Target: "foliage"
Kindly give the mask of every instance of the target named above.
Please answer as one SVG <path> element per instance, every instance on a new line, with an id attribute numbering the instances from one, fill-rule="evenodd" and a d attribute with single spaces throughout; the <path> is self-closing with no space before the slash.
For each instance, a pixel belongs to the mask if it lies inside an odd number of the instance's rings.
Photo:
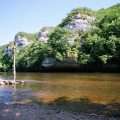
<path id="1" fill-rule="evenodd" d="M 43 32 L 45 32 L 47 30 L 52 30 L 50 31 L 54 30 L 54 27 L 44 27 L 40 30 Z"/>
<path id="2" fill-rule="evenodd" d="M 98 20 L 102 20 L 103 21 L 102 19 L 104 19 L 104 17 L 108 15 L 113 16 L 111 17 L 107 20 L 110 20 L 110 18 L 114 17 L 113 18 L 118 14 L 120 14 L 120 3 L 119 3 L 115 5 L 106 9 L 103 8 L 97 11 L 96 10 L 96 15 L 98 19 Z"/>
<path id="3" fill-rule="evenodd" d="M 120 33 L 119 35 L 120 31 L 120 17 L 118 17 L 118 18 L 114 20 L 113 19 L 111 23 L 107 23 L 103 25 L 102 30 L 102 36 L 108 39 L 110 37 L 108 36 L 115 35 L 116 37 L 120 37 Z"/>
<path id="4" fill-rule="evenodd" d="M 63 61 L 61 60 L 65 57 L 77 57 L 74 55 L 78 53 L 75 51 L 78 51 L 74 49 L 76 48 L 71 49 L 71 47 L 67 41 L 68 41 L 68 39 L 72 38 L 70 37 L 79 36 L 77 35 L 73 32 L 73 31 L 66 28 L 63 28 L 57 27 L 53 30 L 55 31 L 53 31 L 49 34 L 49 38 L 48 45 L 52 47 L 53 49 L 52 53 L 51 51 L 51 56 L 55 58 L 56 60 L 61 61 Z"/>
<path id="5" fill-rule="evenodd" d="M 99 66 L 97 65 L 106 64 L 108 62 L 115 60 L 118 64 L 118 58 L 120 58 L 120 48 L 119 50 L 120 43 L 120 39 L 119 39 L 114 36 L 109 37 L 109 38 L 107 41 L 105 38 L 101 38 L 97 35 L 96 34 L 93 36 L 89 35 L 86 39 L 85 43 L 82 44 L 80 49 L 79 50 L 78 60 L 80 64 L 86 64 L 90 65 L 90 64 L 94 65 L 92 64 Z"/>
<path id="6" fill-rule="evenodd" d="M 108 36 L 115 35 L 116 37 L 120 37 L 119 33 L 120 31 L 120 3 L 118 4 L 106 9 L 103 9 L 103 8 L 96 12 L 97 18 L 98 18 L 97 23 L 97 27 L 98 27 L 102 30 L 102 34 L 101 35 L 107 39 L 110 37 Z"/>
<path id="7" fill-rule="evenodd" d="M 30 41 L 37 41 L 38 39 L 38 34 L 40 33 L 36 33 L 32 34 L 30 33 L 20 32 L 15 35 L 19 35 L 26 38 Z"/>
<path id="8" fill-rule="evenodd" d="M 84 8 L 77 8 L 72 10 L 70 14 L 69 12 L 66 18 L 62 20 L 62 23 L 57 26 L 59 27 L 63 27 L 68 24 L 73 20 L 74 20 L 74 17 L 72 16 L 75 16 L 80 13 L 81 15 L 85 14 L 83 15 L 94 16 L 95 17 L 96 16 L 94 11 L 93 10 L 86 7 L 82 7 Z M 82 16 L 83 19 L 87 19 L 86 16 Z"/>
<path id="9" fill-rule="evenodd" d="M 61 40 L 59 39 L 65 40 L 69 39 L 71 37 L 77 36 L 76 35 L 73 31 L 68 29 L 64 27 L 63 28 L 57 27 L 54 29 L 55 30 L 50 33 L 49 32 L 49 36 L 48 34 L 50 40 L 52 39 Z"/>
<path id="10" fill-rule="evenodd" d="M 36 41 L 37 42 L 35 42 L 29 47 L 28 51 L 29 55 L 28 53 L 29 59 L 29 63 L 31 67 L 37 70 L 41 70 L 42 69 L 42 65 L 41 67 L 43 60 L 44 60 L 47 48 L 47 45 L 44 43 Z"/>
<path id="11" fill-rule="evenodd" d="M 5 49 L 7 50 L 7 46 L 9 45 L 2 45 L 4 46 L 0 46 L 0 57 Z"/>
<path id="12" fill-rule="evenodd" d="M 16 70 L 19 71 L 23 71 L 27 65 L 28 63 L 28 53 L 27 46 L 23 47 L 19 50 L 21 51 L 15 56 L 17 56 L 16 59 Z"/>
<path id="13" fill-rule="evenodd" d="M 101 61 L 105 64 L 106 64 L 108 59 L 112 58 L 112 56 L 110 55 L 104 55 L 97 57 L 100 58 Z"/>
<path id="14" fill-rule="evenodd" d="M 62 53 L 56 52 L 55 57 L 56 60 L 61 61 L 63 60 L 63 58 L 61 54 Z"/>
<path id="15" fill-rule="evenodd" d="M 4 72 L 8 71 L 12 71 L 13 59 L 13 57 L 12 56 L 8 57 L 7 53 L 5 54 L 3 54 L 1 59 L 2 63 L 2 68 Z"/>
<path id="16" fill-rule="evenodd" d="M 0 60 L 0 73 L 3 69 L 2 62 Z"/>

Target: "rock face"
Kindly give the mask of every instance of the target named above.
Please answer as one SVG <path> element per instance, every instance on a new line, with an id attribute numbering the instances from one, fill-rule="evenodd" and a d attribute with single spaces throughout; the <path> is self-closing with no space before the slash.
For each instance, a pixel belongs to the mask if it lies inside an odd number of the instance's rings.
<path id="1" fill-rule="evenodd" d="M 63 61 L 59 62 L 57 61 L 53 58 L 45 58 L 45 59 L 42 64 L 42 66 L 46 69 L 53 69 L 66 68 L 72 68 L 79 69 L 80 68 L 79 65 L 75 60 L 76 59 L 70 58 L 64 58 Z"/>
<path id="2" fill-rule="evenodd" d="M 27 45 L 33 42 L 29 41 L 28 40 L 28 39 L 19 35 L 18 35 L 16 36 L 15 37 L 15 45 L 16 45 L 18 50 L 22 47 Z M 4 50 L 3 54 L 7 53 L 9 58 L 13 53 L 13 49 L 12 46 L 8 46 L 8 48 Z"/>
<path id="3" fill-rule="evenodd" d="M 65 27 L 69 29 L 72 28 L 74 28 L 75 31 L 84 30 L 82 31 L 87 31 L 91 26 L 89 22 L 95 22 L 96 20 L 96 18 L 91 16 L 78 14 L 75 16 L 72 17 L 76 20 L 71 21 L 69 24 L 68 24 L 63 27 Z M 85 18 L 87 19 L 84 19 Z"/>
<path id="4" fill-rule="evenodd" d="M 8 46 L 7 53 L 9 58 L 13 53 L 13 47 L 12 46 Z"/>
<path id="5" fill-rule="evenodd" d="M 49 38 L 47 34 L 51 32 L 51 29 L 48 29 L 44 31 L 40 31 L 38 37 L 38 41 L 43 40 L 44 40 L 46 44 L 47 42 L 47 41 Z"/>
<path id="6" fill-rule="evenodd" d="M 6 52 L 9 58 L 13 53 L 13 49 L 12 46 L 8 45 L 9 46 L 5 49 L 4 50 L 2 54 L 6 54 Z"/>
<path id="7" fill-rule="evenodd" d="M 28 41 L 28 39 L 19 35 L 15 36 L 15 45 L 17 46 L 18 50 L 22 47 L 27 45 L 31 43 L 31 41 Z"/>
<path id="8" fill-rule="evenodd" d="M 69 29 L 72 28 L 76 31 L 74 32 L 78 32 L 80 30 L 84 31 L 88 31 L 88 30 L 91 26 L 89 22 L 95 22 L 96 20 L 96 18 L 91 16 L 85 15 L 82 14 L 82 16 L 80 13 L 75 16 L 72 17 L 75 19 L 68 24 L 63 27 L 65 27 Z M 76 37 L 73 37 L 67 41 L 71 44 L 74 44 L 74 42 L 76 39 Z M 80 41 L 84 42 L 85 40 L 85 38 L 81 38 L 83 39 Z"/>

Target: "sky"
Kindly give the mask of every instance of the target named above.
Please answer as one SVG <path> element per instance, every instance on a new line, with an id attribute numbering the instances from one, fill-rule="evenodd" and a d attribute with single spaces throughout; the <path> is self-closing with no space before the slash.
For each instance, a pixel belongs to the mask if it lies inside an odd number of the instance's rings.
<path id="1" fill-rule="evenodd" d="M 118 3 L 120 3 L 120 0 L 0 0 L 0 46 L 7 44 L 12 41 L 14 40 L 16 34 L 21 31 L 23 32 L 30 33 L 34 33 L 38 32 L 44 27 L 50 27 L 50 26 L 54 27 L 61 23 L 63 18 L 64 19 L 67 15 L 67 13 L 69 13 L 75 8 L 82 7 L 86 7 L 91 8 L 91 9 L 96 11 L 102 8 L 107 8 L 117 4 Z"/>

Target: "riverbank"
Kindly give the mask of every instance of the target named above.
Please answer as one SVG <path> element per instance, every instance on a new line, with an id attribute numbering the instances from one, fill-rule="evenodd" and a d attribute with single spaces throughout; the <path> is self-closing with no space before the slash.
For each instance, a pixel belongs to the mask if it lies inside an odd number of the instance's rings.
<path id="1" fill-rule="evenodd" d="M 49 107 L 43 107 L 38 105 L 30 104 L 17 104 L 19 103 L 11 104 L 6 104 L 0 103 L 0 120 L 120 120 L 117 118 L 112 118 L 114 117 L 109 118 L 105 116 L 101 115 L 100 116 L 95 114 L 90 114 L 78 113 L 70 112 L 62 110 L 56 109 L 58 110 L 54 110 Z"/>

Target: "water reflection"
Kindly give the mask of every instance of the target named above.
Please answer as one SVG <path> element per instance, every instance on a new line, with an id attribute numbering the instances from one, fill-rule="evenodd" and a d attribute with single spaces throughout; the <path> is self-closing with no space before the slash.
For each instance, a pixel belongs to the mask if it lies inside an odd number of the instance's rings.
<path id="1" fill-rule="evenodd" d="M 23 84 L 20 84 L 8 86 L 8 85 L 5 86 L 1 85 L 0 88 L 0 102 L 17 103 L 17 102 L 22 103 L 34 103 L 41 104 L 54 105 L 58 107 L 61 106 L 74 111 L 80 111 L 78 112 L 84 111 L 85 108 L 87 108 L 86 111 L 93 111 L 93 106 L 97 113 L 98 109 L 101 109 L 101 113 L 105 112 L 104 110 L 102 111 L 103 108 L 107 109 L 107 111 L 109 111 L 113 109 L 116 109 L 116 114 L 118 109 L 119 112 L 120 106 L 120 74 L 118 73 L 17 73 L 17 80 L 23 80 L 27 81 Z M 8 79 L 12 79 L 13 75 L 12 73 L 4 73 L 1 78 Z"/>

